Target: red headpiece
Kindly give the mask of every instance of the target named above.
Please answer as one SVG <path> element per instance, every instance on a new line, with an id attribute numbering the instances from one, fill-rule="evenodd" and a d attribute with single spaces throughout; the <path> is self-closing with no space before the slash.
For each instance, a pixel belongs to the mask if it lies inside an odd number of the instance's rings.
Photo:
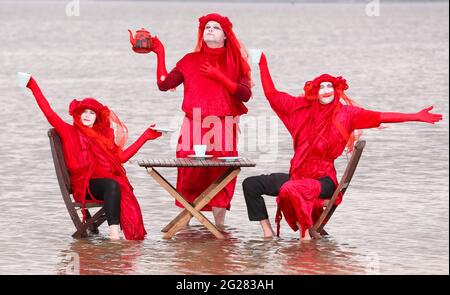
<path id="1" fill-rule="evenodd" d="M 204 45 L 203 34 L 206 24 L 210 21 L 215 21 L 219 23 L 226 36 L 226 40 L 225 43 L 228 73 L 229 77 L 236 80 L 241 76 L 245 76 L 251 81 L 251 69 L 247 62 L 248 56 L 246 49 L 240 42 L 235 35 L 232 29 L 232 24 L 228 18 L 216 13 L 212 13 L 199 18 L 198 38 L 195 51 L 200 51 Z"/>
<path id="2" fill-rule="evenodd" d="M 106 145 L 105 141 L 100 139 L 99 134 L 107 141 L 110 141 L 108 145 L 110 149 L 113 142 L 122 150 L 128 137 L 128 129 L 120 120 L 117 115 L 106 106 L 102 104 L 93 98 L 85 98 L 81 100 L 73 99 L 69 106 L 69 113 L 74 119 L 74 125 L 92 137 L 96 137 L 97 140 L 103 141 L 104 145 Z M 96 134 L 90 130 L 83 128 L 83 125 L 80 120 L 80 116 L 86 109 L 90 109 L 96 113 L 96 120 L 92 129 Z M 116 133 L 114 136 L 114 129 L 111 127 L 115 127 Z"/>
<path id="3" fill-rule="evenodd" d="M 322 74 L 311 81 L 307 81 L 304 86 L 305 97 L 309 99 L 318 99 L 318 95 L 320 87 L 320 84 L 324 82 L 329 82 L 333 84 L 333 87 L 335 91 L 339 94 L 343 93 L 344 91 L 348 89 L 348 85 L 345 79 L 341 76 L 335 77 L 331 75 L 327 74 Z"/>
<path id="4" fill-rule="evenodd" d="M 317 112 L 318 108 L 323 109 L 323 108 L 318 101 L 319 95 L 320 84 L 324 82 L 329 82 L 333 84 L 334 92 L 334 101 L 323 111 L 323 115 L 319 118 L 317 114 L 314 116 L 316 120 L 321 120 L 322 122 L 314 123 L 319 126 L 328 124 L 332 122 L 342 135 L 342 136 L 348 140 L 347 147 L 348 152 L 353 152 L 354 142 L 361 136 L 362 132 L 353 132 L 352 134 L 348 134 L 341 125 L 340 123 L 334 120 L 334 116 L 341 106 L 340 99 L 343 99 L 347 105 L 352 105 L 356 104 L 344 93 L 349 87 L 345 79 L 341 76 L 335 77 L 328 74 L 322 74 L 311 81 L 307 81 L 304 86 L 304 94 L 305 98 L 316 101 L 313 103 Z"/>

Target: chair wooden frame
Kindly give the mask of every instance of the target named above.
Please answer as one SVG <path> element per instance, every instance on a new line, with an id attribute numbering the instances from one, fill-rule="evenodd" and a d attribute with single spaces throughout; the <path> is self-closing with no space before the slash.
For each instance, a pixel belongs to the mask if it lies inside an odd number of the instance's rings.
<path id="1" fill-rule="evenodd" d="M 313 225 L 312 230 L 323 235 L 329 234 L 324 230 L 324 227 L 330 219 L 338 206 L 334 204 L 340 192 L 344 195 L 351 181 L 364 149 L 366 143 L 363 139 L 355 144 L 355 149 L 348 163 L 344 173 L 338 186 L 335 190 L 331 198 L 324 202 L 324 210 L 320 217 Z"/>
<path id="2" fill-rule="evenodd" d="M 73 201 L 71 196 L 73 192 L 72 191 L 69 172 L 66 165 L 63 153 L 61 141 L 60 137 L 54 128 L 48 129 L 48 135 L 56 174 L 62 197 L 67 209 L 76 229 L 72 236 L 73 237 L 78 239 L 88 237 L 88 231 L 94 234 L 98 234 L 98 228 L 106 219 L 105 211 L 102 204 L 92 203 L 85 203 L 86 213 L 86 219 L 84 224 L 78 214 L 77 209 L 81 211 L 81 203 Z M 101 208 L 92 216 L 89 211 L 92 208 Z"/>

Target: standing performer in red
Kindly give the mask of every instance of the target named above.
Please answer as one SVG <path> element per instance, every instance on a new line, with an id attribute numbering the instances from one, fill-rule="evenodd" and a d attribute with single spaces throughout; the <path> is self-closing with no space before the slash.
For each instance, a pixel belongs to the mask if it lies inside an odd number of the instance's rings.
<path id="1" fill-rule="evenodd" d="M 127 240 L 143 240 L 146 234 L 140 207 L 134 194 L 133 189 L 127 178 L 125 170 L 122 164 L 128 161 L 142 146 L 146 141 L 158 138 L 162 134 L 149 128 L 131 145 L 127 149 L 123 150 L 127 137 L 127 130 L 116 115 L 105 106 L 93 98 L 85 98 L 81 101 L 74 99 L 69 105 L 69 113 L 73 118 L 73 125 L 66 123 L 55 113 L 42 93 L 34 78 L 22 72 L 22 79 L 30 79 L 26 85 L 32 92 L 38 105 L 51 125 L 56 129 L 62 141 L 64 156 L 70 175 L 74 199 L 82 203 L 83 223 L 85 219 L 85 202 L 104 203 L 105 212 L 110 230 L 110 239 L 120 239 L 119 229 L 120 225 Z M 116 137 L 111 127 L 112 123 L 116 125 Z"/>
<path id="2" fill-rule="evenodd" d="M 208 152 L 216 157 L 238 155 L 237 147 L 238 125 L 239 116 L 248 112 L 244 104 L 251 98 L 251 74 L 245 49 L 236 37 L 232 29 L 232 24 L 227 17 L 216 14 L 209 14 L 199 19 L 198 38 L 195 51 L 184 56 L 170 73 L 167 73 L 165 62 L 165 52 L 163 44 L 156 37 L 152 38 L 153 50 L 157 55 L 157 83 L 160 90 L 166 91 L 184 83 L 184 97 L 182 106 L 185 116 L 180 135 L 176 154 L 179 159 L 194 154 L 192 146 L 200 144 L 208 145 Z M 224 168 L 178 168 L 177 189 L 189 202 L 193 202 L 204 190 L 224 172 Z M 235 179 L 216 195 L 203 210 L 213 210 L 216 226 L 223 228 L 226 209 L 230 209 L 230 203 L 234 193 L 236 179 Z"/>
<path id="3" fill-rule="evenodd" d="M 307 82 L 304 87 L 304 95 L 295 97 L 276 89 L 270 75 L 265 55 L 262 54 L 259 64 L 264 93 L 272 108 L 283 122 L 293 138 L 294 151 L 289 174 L 283 173 L 276 173 L 251 177 L 244 180 L 243 188 L 250 221 L 260 221 L 265 237 L 273 237 L 273 232 L 262 195 L 278 196 L 277 201 L 278 207 L 276 219 L 278 235 L 280 221 L 283 213 L 287 222 L 294 231 L 300 230 L 300 239 L 311 239 L 311 235 L 317 238 L 321 236 L 309 230 L 322 212 L 324 199 L 331 197 L 338 184 L 334 164 L 334 160 L 340 156 L 346 147 L 351 153 L 356 139 L 355 130 L 378 127 L 382 123 L 395 123 L 413 121 L 418 121 L 434 124 L 442 119 L 442 115 L 430 113 L 431 107 L 422 110 L 417 113 L 411 114 L 378 112 L 363 109 L 354 105 L 344 92 L 348 87 L 345 79 L 325 74 Z M 343 200 L 341 195 L 336 201 L 337 206 Z M 347 104 L 342 104 L 341 99 Z"/>

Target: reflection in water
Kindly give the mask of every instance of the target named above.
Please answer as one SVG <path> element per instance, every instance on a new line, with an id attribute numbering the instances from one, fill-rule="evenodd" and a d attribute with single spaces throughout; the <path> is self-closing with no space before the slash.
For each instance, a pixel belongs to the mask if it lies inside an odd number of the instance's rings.
<path id="1" fill-rule="evenodd" d="M 223 232 L 225 239 L 221 240 L 216 239 L 209 231 L 202 226 L 189 226 L 177 234 L 173 241 L 169 241 L 172 250 L 174 254 L 174 258 L 172 262 L 172 267 L 176 273 L 187 274 L 226 274 L 241 273 L 246 268 L 240 257 L 239 248 L 240 241 L 232 236 L 232 231 Z"/>
<path id="2" fill-rule="evenodd" d="M 142 255 L 142 241 L 127 241 L 123 240 L 117 241 L 112 241 L 98 237 L 81 240 L 75 240 L 69 244 L 69 248 L 61 252 L 61 260 L 58 265 L 57 270 L 58 274 L 83 274 L 87 275 L 104 274 L 133 274 L 136 270 L 136 263 Z"/>
<path id="3" fill-rule="evenodd" d="M 364 273 L 364 265 L 359 265 L 360 263 L 356 258 L 356 254 L 346 250 L 342 250 L 340 246 L 332 239 L 328 238 L 324 238 L 320 240 L 300 241 L 295 239 L 290 241 L 282 242 L 277 253 L 282 256 L 281 261 L 282 269 L 289 274 L 341 274 Z"/>

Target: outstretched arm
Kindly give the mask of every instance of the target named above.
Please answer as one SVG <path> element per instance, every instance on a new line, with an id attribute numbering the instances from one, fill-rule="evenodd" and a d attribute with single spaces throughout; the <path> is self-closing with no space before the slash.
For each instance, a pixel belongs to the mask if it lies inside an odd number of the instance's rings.
<path id="1" fill-rule="evenodd" d="M 61 131 L 70 125 L 61 119 L 51 107 L 34 78 L 31 77 L 27 85 L 27 86 L 32 92 L 35 98 L 38 105 L 44 114 L 48 121 L 57 131 L 60 135 L 62 133 Z"/>
<path id="2" fill-rule="evenodd" d="M 396 123 L 412 121 L 416 121 L 428 123 L 433 124 L 443 119 L 441 114 L 434 114 L 429 112 L 433 109 L 433 105 L 429 107 L 424 109 L 416 113 L 406 114 L 407 113 L 381 112 L 381 119 L 380 117 L 382 123 Z"/>
<path id="3" fill-rule="evenodd" d="M 121 162 L 124 163 L 126 162 L 137 153 L 142 146 L 149 140 L 152 140 L 157 138 L 161 136 L 161 133 L 151 129 L 155 125 L 151 125 L 150 127 L 146 129 L 142 135 L 132 144 L 119 155 Z"/>
<path id="4" fill-rule="evenodd" d="M 374 128 L 378 127 L 382 123 L 396 123 L 412 121 L 416 121 L 425 122 L 433 124 L 438 121 L 442 120 L 442 115 L 429 113 L 429 111 L 434 107 L 429 107 L 422 110 L 417 113 L 409 114 L 402 113 L 382 112 L 367 110 L 354 106 L 347 106 L 347 108 L 351 110 L 350 112 L 352 115 L 352 129 L 363 129 Z"/>

